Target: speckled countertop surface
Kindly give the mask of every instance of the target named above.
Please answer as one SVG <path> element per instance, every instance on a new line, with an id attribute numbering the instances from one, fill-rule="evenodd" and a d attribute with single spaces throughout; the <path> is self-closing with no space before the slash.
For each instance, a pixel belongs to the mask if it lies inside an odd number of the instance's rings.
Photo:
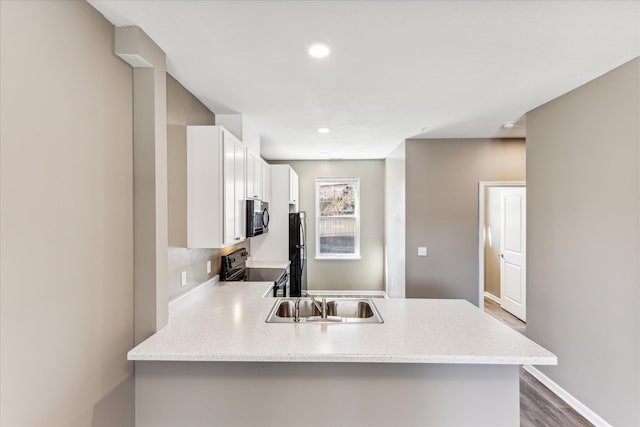
<path id="1" fill-rule="evenodd" d="M 484 364 L 513 364 L 552 365 L 557 363 L 555 355 L 463 300 L 397 299 L 378 299 L 374 301 L 384 320 L 384 324 L 267 324 L 265 320 L 275 302 L 275 298 L 262 298 L 272 284 L 264 282 L 223 282 L 203 285 L 187 298 L 172 306 L 168 325 L 129 352 L 128 360 L 289 362 L 431 363 Z"/>

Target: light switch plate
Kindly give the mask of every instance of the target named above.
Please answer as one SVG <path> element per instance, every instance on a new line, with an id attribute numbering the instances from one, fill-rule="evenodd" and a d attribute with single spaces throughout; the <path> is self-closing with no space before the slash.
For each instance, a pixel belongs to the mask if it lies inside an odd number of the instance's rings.
<path id="1" fill-rule="evenodd" d="M 187 272 L 185 271 L 184 270 L 181 274 L 181 287 L 182 287 L 186 286 L 187 282 Z"/>
<path id="2" fill-rule="evenodd" d="M 211 264 L 211 260 L 208 260 L 207 263 L 207 274 L 210 274 L 212 270 Z"/>
<path id="3" fill-rule="evenodd" d="M 418 247 L 418 256 L 427 256 L 427 247 Z"/>

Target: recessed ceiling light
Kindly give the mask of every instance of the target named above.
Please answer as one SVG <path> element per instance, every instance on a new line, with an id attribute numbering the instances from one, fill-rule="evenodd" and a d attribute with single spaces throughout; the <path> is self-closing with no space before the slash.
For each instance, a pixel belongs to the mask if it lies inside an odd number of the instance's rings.
<path id="1" fill-rule="evenodd" d="M 501 126 L 505 129 L 510 129 L 514 127 L 516 123 L 514 122 L 506 122 Z"/>
<path id="2" fill-rule="evenodd" d="M 330 51 L 329 47 L 326 44 L 322 43 L 315 43 L 310 47 L 308 51 L 311 56 L 315 58 L 323 58 L 329 55 Z"/>
<path id="3" fill-rule="evenodd" d="M 325 127 L 320 127 L 322 128 L 317 129 L 317 132 L 322 134 L 326 134 L 330 132 L 330 129 Z"/>

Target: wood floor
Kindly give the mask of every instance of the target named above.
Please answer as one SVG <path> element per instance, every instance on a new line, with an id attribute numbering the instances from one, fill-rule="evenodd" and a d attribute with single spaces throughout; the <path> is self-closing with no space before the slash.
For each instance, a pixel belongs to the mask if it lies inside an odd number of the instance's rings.
<path id="1" fill-rule="evenodd" d="M 519 319 L 508 312 L 502 309 L 499 304 L 492 300 L 485 297 L 484 301 L 485 307 L 485 311 L 494 317 L 506 324 L 513 329 L 522 334 L 525 334 L 526 324 Z"/>
<path id="2" fill-rule="evenodd" d="M 593 426 L 589 422 L 548 389 L 534 377 L 520 367 L 520 427 L 572 427 Z M 526 324 L 519 319 L 502 309 L 497 303 L 485 297 L 484 301 L 486 312 L 520 333 L 525 334 Z"/>

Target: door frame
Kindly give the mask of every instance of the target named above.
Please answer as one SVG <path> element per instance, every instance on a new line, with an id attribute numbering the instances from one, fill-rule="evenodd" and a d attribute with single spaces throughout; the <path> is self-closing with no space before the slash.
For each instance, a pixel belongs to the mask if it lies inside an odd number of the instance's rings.
<path id="1" fill-rule="evenodd" d="M 485 282 L 484 278 L 485 268 L 485 263 L 484 248 L 485 244 L 484 225 L 486 220 L 485 215 L 485 190 L 489 187 L 526 187 L 526 181 L 480 181 L 478 184 L 478 255 L 479 265 L 478 288 L 479 292 L 478 307 L 484 312 L 484 292 Z"/>

